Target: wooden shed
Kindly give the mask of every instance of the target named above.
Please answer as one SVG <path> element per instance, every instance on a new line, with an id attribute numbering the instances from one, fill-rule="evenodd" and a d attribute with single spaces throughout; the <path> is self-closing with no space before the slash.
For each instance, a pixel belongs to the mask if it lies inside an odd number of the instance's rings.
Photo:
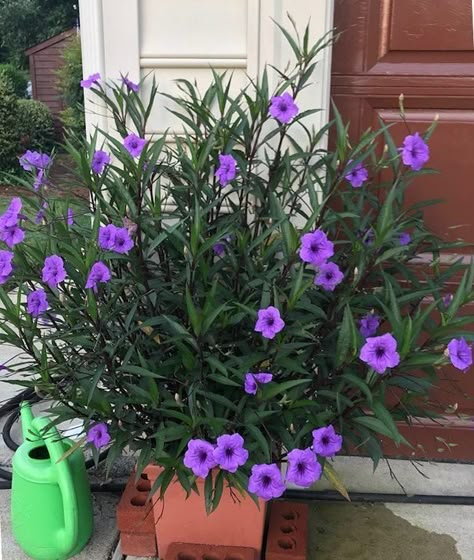
<path id="1" fill-rule="evenodd" d="M 77 33 L 77 29 L 71 29 L 55 36 L 36 45 L 25 51 L 26 54 L 29 58 L 29 63 L 32 86 L 32 95 L 34 99 L 41 101 L 47 105 L 51 112 L 55 121 L 56 125 L 60 127 L 59 122 L 59 113 L 64 109 L 64 105 L 57 87 L 57 77 L 56 72 L 63 64 L 63 58 L 62 54 L 64 49 L 71 40 Z"/>

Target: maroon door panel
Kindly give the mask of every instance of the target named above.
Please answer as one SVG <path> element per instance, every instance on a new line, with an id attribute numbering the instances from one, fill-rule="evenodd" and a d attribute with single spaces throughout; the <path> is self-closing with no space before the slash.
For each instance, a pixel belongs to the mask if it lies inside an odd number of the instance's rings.
<path id="1" fill-rule="evenodd" d="M 421 176 L 409 189 L 408 199 L 410 203 L 423 199 L 444 199 L 444 204 L 426 210 L 425 217 L 430 228 L 448 240 L 462 239 L 474 243 L 474 42 L 472 0 L 335 0 L 335 27 L 343 33 L 333 51 L 332 96 L 344 119 L 350 122 L 350 134 L 355 138 L 369 127 L 376 127 L 379 118 L 388 123 L 396 123 L 392 131 L 398 143 L 408 132 L 398 113 L 398 96 L 403 93 L 407 121 L 411 131 L 422 131 L 439 115 L 439 124 L 430 142 L 431 156 L 430 165 L 440 171 L 439 175 Z M 441 380 L 432 397 L 442 411 L 456 410 L 460 417 L 449 416 L 450 426 L 446 429 L 425 421 L 423 426 L 415 420 L 413 428 L 403 428 L 403 434 L 416 445 L 416 457 L 474 461 L 474 370 L 464 374 L 452 368 L 445 368 L 441 373 Z M 386 446 L 390 455 L 412 457 L 411 451 Z M 470 257 L 471 250 L 465 249 L 464 256 Z M 447 260 L 453 255 L 444 255 Z"/>

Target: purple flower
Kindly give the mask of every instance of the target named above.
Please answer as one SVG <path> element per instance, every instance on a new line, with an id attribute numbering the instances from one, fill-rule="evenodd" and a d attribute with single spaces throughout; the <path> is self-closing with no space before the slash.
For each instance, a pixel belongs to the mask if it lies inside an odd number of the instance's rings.
<path id="1" fill-rule="evenodd" d="M 121 75 L 121 80 L 123 85 L 127 87 L 128 91 L 133 91 L 138 94 L 139 89 L 139 85 L 133 82 L 128 78 L 128 74 L 125 76 Z"/>
<path id="2" fill-rule="evenodd" d="M 213 250 L 216 255 L 220 257 L 222 257 L 225 253 L 226 245 L 223 243 L 220 242 L 213 245 Z"/>
<path id="3" fill-rule="evenodd" d="M 215 459 L 213 454 L 214 450 L 214 446 L 205 440 L 197 439 L 191 439 L 188 444 L 187 450 L 184 456 L 183 462 L 186 467 L 190 468 L 195 476 L 203 478 L 206 478 L 212 468 L 217 467 L 217 462 Z"/>
<path id="4" fill-rule="evenodd" d="M 373 336 L 377 331 L 380 325 L 380 319 L 376 314 L 370 313 L 360 319 L 359 324 L 359 330 L 363 337 L 365 338 Z"/>
<path id="5" fill-rule="evenodd" d="M 38 317 L 47 310 L 49 306 L 45 290 L 41 288 L 30 292 L 27 296 L 27 309 L 28 313 L 34 317 Z"/>
<path id="6" fill-rule="evenodd" d="M 102 226 L 99 228 L 98 241 L 99 247 L 104 250 L 110 250 L 114 247 L 115 238 L 116 226 L 112 224 L 108 224 L 107 226 Z"/>
<path id="7" fill-rule="evenodd" d="M 318 273 L 314 280 L 314 285 L 320 286 L 324 289 L 328 291 L 334 291 L 337 285 L 341 283 L 344 277 L 344 275 L 340 269 L 339 269 L 338 265 L 332 262 L 328 262 L 320 265 Z"/>
<path id="8" fill-rule="evenodd" d="M 45 171 L 44 169 L 38 169 L 33 185 L 34 190 L 37 191 L 43 186 L 46 184 L 46 180 Z"/>
<path id="9" fill-rule="evenodd" d="M 48 168 L 52 161 L 51 157 L 47 154 L 45 154 L 35 151 L 27 150 L 19 159 L 20 164 L 23 169 L 27 171 L 32 171 L 36 169 L 40 169 L 44 170 Z"/>
<path id="10" fill-rule="evenodd" d="M 132 239 L 129 234 L 128 229 L 125 227 L 121 228 L 115 227 L 115 233 L 114 233 L 112 249 L 116 252 L 122 254 L 128 253 L 133 247 L 134 243 Z"/>
<path id="11" fill-rule="evenodd" d="M 91 74 L 88 78 L 81 80 L 80 84 L 82 88 L 88 89 L 99 82 L 101 78 L 101 77 L 100 73 L 93 73 L 95 74 Z"/>
<path id="12" fill-rule="evenodd" d="M 39 225 L 43 221 L 45 213 L 44 210 L 40 209 L 36 214 L 34 220 L 35 224 Z"/>
<path id="13" fill-rule="evenodd" d="M 219 154 L 219 166 L 215 173 L 215 175 L 218 179 L 221 185 L 225 186 L 235 178 L 238 170 L 237 165 L 235 158 L 231 155 Z"/>
<path id="14" fill-rule="evenodd" d="M 8 207 L 4 213 L 0 217 L 0 228 L 7 227 L 15 226 L 18 224 L 19 216 L 22 206 L 22 202 L 20 198 L 14 197 L 10 202 Z"/>
<path id="15" fill-rule="evenodd" d="M 227 433 L 218 437 L 216 441 L 216 447 L 214 448 L 213 455 L 215 460 L 221 469 L 233 473 L 237 471 L 238 467 L 244 465 L 248 458 L 249 452 L 243 447 L 244 443 L 244 440 L 241 435 L 237 434 L 228 435 Z"/>
<path id="16" fill-rule="evenodd" d="M 42 278 L 43 282 L 47 283 L 51 289 L 55 287 L 66 278 L 67 275 L 64 266 L 64 261 L 60 256 L 56 255 L 51 255 L 53 256 L 46 257 L 42 271 Z"/>
<path id="17" fill-rule="evenodd" d="M 251 474 L 249 478 L 248 491 L 265 500 L 269 500 L 273 498 L 278 498 L 282 496 L 286 488 L 278 465 L 274 464 L 257 464 L 252 467 Z"/>
<path id="18" fill-rule="evenodd" d="M 25 236 L 24 231 L 17 225 L 7 227 L 3 227 L 0 231 L 0 239 L 3 241 L 11 248 L 18 244 L 22 242 Z"/>
<path id="19" fill-rule="evenodd" d="M 86 437 L 86 441 L 93 444 L 97 449 L 107 445 L 111 440 L 107 424 L 103 423 L 97 423 L 90 427 L 87 433 Z"/>
<path id="20" fill-rule="evenodd" d="M 409 135 L 405 137 L 402 148 L 399 149 L 402 155 L 402 160 L 405 165 L 411 167 L 412 170 L 417 171 L 421 169 L 425 163 L 429 160 L 430 154 L 429 147 L 417 131 L 414 135 Z"/>
<path id="21" fill-rule="evenodd" d="M 368 337 L 360 352 L 360 359 L 365 362 L 374 369 L 377 373 L 382 374 L 389 368 L 392 368 L 398 365 L 400 361 L 400 357 L 397 351 L 397 340 L 390 334 L 389 333 L 376 337 Z"/>
<path id="22" fill-rule="evenodd" d="M 313 441 L 313 448 L 314 452 L 323 457 L 331 458 L 341 450 L 343 439 L 341 435 L 337 433 L 332 425 L 329 425 L 312 431 Z"/>
<path id="23" fill-rule="evenodd" d="M 5 250 L 0 250 L 0 284 L 4 284 L 8 279 L 13 270 L 12 262 L 14 255 L 11 251 Z"/>
<path id="24" fill-rule="evenodd" d="M 93 155 L 92 159 L 91 166 L 92 171 L 96 174 L 101 174 L 106 166 L 111 162 L 111 158 L 109 154 L 102 150 L 96 150 Z"/>
<path id="25" fill-rule="evenodd" d="M 275 96 L 271 98 L 271 102 L 269 110 L 270 115 L 277 120 L 282 123 L 286 124 L 293 120 L 298 113 L 299 109 L 290 93 L 287 92 L 279 96 Z"/>
<path id="26" fill-rule="evenodd" d="M 360 188 L 368 179 L 368 173 L 367 168 L 363 167 L 362 163 L 359 163 L 354 167 L 347 173 L 345 175 L 346 180 L 350 183 L 353 188 Z M 348 163 L 350 164 L 352 161 L 351 159 Z"/>
<path id="27" fill-rule="evenodd" d="M 259 372 L 261 373 L 249 373 L 245 374 L 244 389 L 247 394 L 255 395 L 258 389 L 258 384 L 266 384 L 272 381 L 273 377 L 272 373 Z"/>
<path id="28" fill-rule="evenodd" d="M 285 327 L 285 322 L 281 319 L 279 310 L 272 306 L 259 310 L 256 324 L 254 330 L 257 332 L 261 332 L 263 337 L 270 339 L 273 339 L 277 333 L 281 331 Z"/>
<path id="29" fill-rule="evenodd" d="M 86 283 L 85 288 L 93 289 L 94 293 L 97 293 L 99 283 L 107 283 L 111 278 L 111 273 L 108 267 L 101 261 L 96 261 L 92 266 L 88 275 Z"/>
<path id="30" fill-rule="evenodd" d="M 147 142 L 146 140 L 140 137 L 133 133 L 132 133 L 123 139 L 123 144 L 126 149 L 132 157 L 137 158 L 140 156 Z"/>
<path id="31" fill-rule="evenodd" d="M 447 293 L 442 299 L 443 304 L 446 309 L 448 308 L 453 300 L 453 294 L 449 293 Z"/>
<path id="32" fill-rule="evenodd" d="M 466 341 L 462 336 L 460 339 L 452 339 L 447 346 L 448 354 L 450 360 L 452 365 L 456 368 L 464 372 L 466 372 L 473 363 L 472 348 Z"/>
<path id="33" fill-rule="evenodd" d="M 68 208 L 67 212 L 67 216 L 66 221 L 68 226 L 72 226 L 74 223 L 74 213 L 72 208 Z"/>
<path id="34" fill-rule="evenodd" d="M 401 246 L 405 246 L 410 244 L 411 242 L 411 235 L 407 232 L 401 232 L 398 236 L 398 241 Z"/>
<path id="35" fill-rule="evenodd" d="M 370 246 L 374 244 L 375 240 L 375 233 L 373 229 L 369 227 L 369 229 L 362 233 L 363 238 L 362 241 L 365 246 Z"/>
<path id="36" fill-rule="evenodd" d="M 302 261 L 309 263 L 315 266 L 318 266 L 324 263 L 331 257 L 334 255 L 334 244 L 328 239 L 326 235 L 322 230 L 319 229 L 315 231 L 302 236 L 301 243 L 301 247 L 299 254 Z"/>
<path id="37" fill-rule="evenodd" d="M 286 476 L 286 481 L 291 482 L 302 487 L 309 487 L 321 478 L 322 470 L 321 464 L 318 461 L 315 452 L 308 448 L 303 450 L 295 449 L 288 453 L 288 466 Z"/>

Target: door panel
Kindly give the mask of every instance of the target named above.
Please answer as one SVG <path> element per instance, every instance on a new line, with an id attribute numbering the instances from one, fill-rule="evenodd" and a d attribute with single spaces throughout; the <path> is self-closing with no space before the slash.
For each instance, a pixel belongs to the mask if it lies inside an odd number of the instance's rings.
<path id="1" fill-rule="evenodd" d="M 405 100 L 406 120 L 411 131 L 423 131 L 439 115 L 439 124 L 430 141 L 430 166 L 439 170 L 441 174 L 421 176 L 409 187 L 408 204 L 424 199 L 443 199 L 444 203 L 427 210 L 424 215 L 430 228 L 447 240 L 453 241 L 461 238 L 474 244 L 474 223 L 472 209 L 474 205 L 474 158 L 471 152 L 474 141 L 474 42 L 472 0 L 336 0 L 335 5 L 335 27 L 343 34 L 334 49 L 332 71 L 332 96 L 344 119 L 350 122 L 350 135 L 355 139 L 368 127 L 377 127 L 380 118 L 387 123 L 396 123 L 391 130 L 399 146 L 408 130 L 398 114 L 398 97 L 403 92 Z M 403 429 L 404 435 L 415 444 L 417 457 L 474 461 L 474 370 L 464 374 L 452 368 L 443 368 L 439 384 L 431 396 L 441 411 L 457 409 L 460 417 L 450 416 L 450 425 L 447 429 L 428 422 Z M 386 446 L 388 454 L 413 457 L 413 451 Z M 465 249 L 464 254 L 469 259 L 473 250 Z M 455 255 L 443 255 L 447 261 Z M 442 440 L 454 445 L 447 445 Z"/>

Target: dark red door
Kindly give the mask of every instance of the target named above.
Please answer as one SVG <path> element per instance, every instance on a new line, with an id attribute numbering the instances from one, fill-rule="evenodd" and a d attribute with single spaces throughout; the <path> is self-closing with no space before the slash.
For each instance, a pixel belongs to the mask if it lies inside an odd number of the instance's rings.
<path id="1" fill-rule="evenodd" d="M 472 0 L 335 0 L 335 27 L 344 33 L 334 48 L 332 74 L 332 96 L 344 119 L 351 122 L 350 134 L 355 138 L 369 127 L 376 127 L 379 119 L 397 123 L 391 131 L 400 143 L 407 131 L 399 119 L 398 96 L 404 93 L 406 117 L 412 131 L 423 131 L 439 114 L 439 125 L 430 141 L 431 157 L 430 166 L 440 170 L 440 174 L 421 177 L 410 191 L 411 202 L 422 199 L 445 199 L 444 203 L 429 209 L 425 216 L 430 227 L 447 239 L 474 242 L 474 41 Z M 448 428 L 424 421 L 421 425 L 415 418 L 413 427 L 401 431 L 415 446 L 416 452 L 387 448 L 389 454 L 441 459 L 474 461 L 474 367 L 466 375 L 450 367 L 441 372 L 442 379 L 432 397 L 447 415 Z M 466 258 L 470 258 L 469 250 L 464 250 Z M 444 255 L 447 262 L 454 255 Z"/>

